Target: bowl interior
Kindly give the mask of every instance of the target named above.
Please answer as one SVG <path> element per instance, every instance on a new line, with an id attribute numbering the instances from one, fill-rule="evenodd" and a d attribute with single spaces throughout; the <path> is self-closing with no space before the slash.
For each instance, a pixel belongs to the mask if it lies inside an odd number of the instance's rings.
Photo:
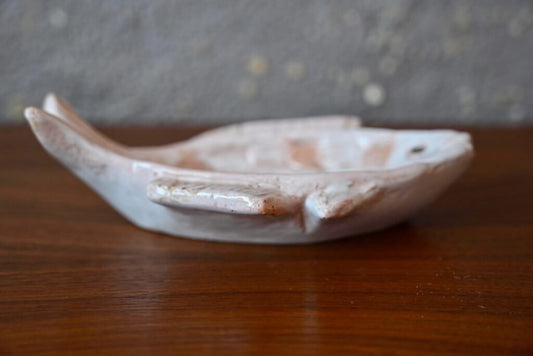
<path id="1" fill-rule="evenodd" d="M 172 160 L 176 166 L 184 168 L 226 172 L 275 173 L 335 172 L 361 170 L 373 170 L 390 169 L 426 160 L 437 159 L 445 153 L 449 144 L 461 134 L 444 130 L 394 130 L 362 128 L 351 130 L 308 133 L 288 132 L 278 136 L 254 134 L 239 138 L 231 136 L 212 139 L 203 138 L 193 139 L 180 146 Z"/>

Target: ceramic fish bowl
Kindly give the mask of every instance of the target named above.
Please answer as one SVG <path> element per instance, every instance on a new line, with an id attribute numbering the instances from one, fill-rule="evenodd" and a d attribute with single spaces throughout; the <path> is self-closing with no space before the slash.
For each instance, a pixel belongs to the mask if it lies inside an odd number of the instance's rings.
<path id="1" fill-rule="evenodd" d="M 230 242 L 280 244 L 302 244 L 324 241 L 376 231 L 405 220 L 430 203 L 465 171 L 473 155 L 469 134 L 448 130 L 393 130 L 361 127 L 358 118 L 342 117 L 323 117 L 259 121 L 226 126 L 208 131 L 186 141 L 158 147 L 126 147 L 107 138 L 83 121 L 65 101 L 51 94 L 46 97 L 43 109 L 27 108 L 25 114 L 36 136 L 45 149 L 93 189 L 124 217 L 141 228 L 181 237 Z"/>

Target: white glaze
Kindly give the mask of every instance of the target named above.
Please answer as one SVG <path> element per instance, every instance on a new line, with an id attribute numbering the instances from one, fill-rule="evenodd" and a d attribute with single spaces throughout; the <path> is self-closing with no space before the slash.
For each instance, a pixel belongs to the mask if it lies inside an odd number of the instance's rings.
<path id="1" fill-rule="evenodd" d="M 27 108 L 25 114 L 35 134 L 45 149 L 90 186 L 127 219 L 140 227 L 177 236 L 211 240 L 254 243 L 310 243 L 375 231 L 404 220 L 432 201 L 466 169 L 473 153 L 469 135 L 449 130 L 416 131 L 361 128 L 358 118 L 330 117 L 260 121 L 228 126 L 206 132 L 187 141 L 165 146 L 129 148 L 112 141 L 96 131 L 80 118 L 66 102 L 53 95 L 47 95 L 43 109 Z"/>

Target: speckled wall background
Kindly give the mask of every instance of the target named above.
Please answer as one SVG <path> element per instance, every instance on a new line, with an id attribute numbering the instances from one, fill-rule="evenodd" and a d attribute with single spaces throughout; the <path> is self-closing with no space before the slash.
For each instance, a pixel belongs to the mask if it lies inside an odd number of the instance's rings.
<path id="1" fill-rule="evenodd" d="M 0 4 L 0 122 L 22 122 L 21 109 L 27 105 L 38 105 L 47 91 L 54 91 L 67 98 L 88 118 L 99 123 L 140 123 L 177 122 L 190 124 L 221 123 L 251 118 L 286 117 L 335 113 L 360 115 L 372 122 L 398 123 L 479 124 L 533 123 L 533 0 L 483 0 L 461 1 L 424 0 L 345 0 L 245 0 L 179 1 L 163 0 L 49 1 L 2 0 Z"/>

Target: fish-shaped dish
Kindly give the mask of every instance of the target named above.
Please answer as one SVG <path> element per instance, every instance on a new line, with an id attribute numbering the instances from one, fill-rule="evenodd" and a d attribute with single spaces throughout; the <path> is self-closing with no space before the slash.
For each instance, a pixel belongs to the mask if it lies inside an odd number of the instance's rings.
<path id="1" fill-rule="evenodd" d="M 109 139 L 92 128 L 63 100 L 50 93 L 45 99 L 43 109 L 27 108 L 24 113 L 36 136 L 45 149 L 93 189 L 124 217 L 141 228 L 182 237 L 231 242 L 281 244 L 295 244 L 312 243 L 376 231 L 405 220 L 430 203 L 465 171 L 473 155 L 470 135 L 450 130 L 394 130 L 361 127 L 358 118 L 331 116 L 325 117 L 256 121 L 226 126 L 208 131 L 182 142 L 158 147 L 127 147 Z"/>

